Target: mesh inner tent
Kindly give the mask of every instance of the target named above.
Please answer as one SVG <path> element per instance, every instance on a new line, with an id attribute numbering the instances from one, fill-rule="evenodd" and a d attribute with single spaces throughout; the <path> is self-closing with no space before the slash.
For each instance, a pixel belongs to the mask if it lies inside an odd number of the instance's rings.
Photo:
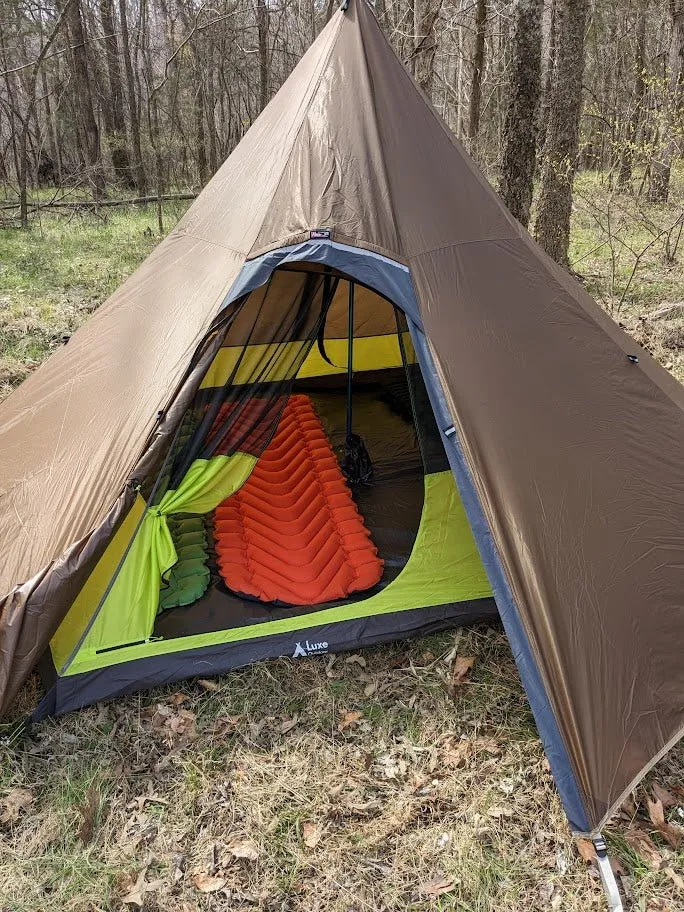
<path id="1" fill-rule="evenodd" d="M 266 285 L 236 302 L 221 332 L 221 351 L 231 357 L 223 359 L 229 366 L 219 385 L 200 388 L 184 420 L 184 430 L 179 434 L 172 457 L 168 488 L 176 488 L 195 459 L 209 459 L 216 455 L 230 456 L 238 451 L 259 457 L 273 436 L 297 375 L 323 325 L 338 279 L 329 275 L 310 272 L 284 273 L 276 271 Z"/>

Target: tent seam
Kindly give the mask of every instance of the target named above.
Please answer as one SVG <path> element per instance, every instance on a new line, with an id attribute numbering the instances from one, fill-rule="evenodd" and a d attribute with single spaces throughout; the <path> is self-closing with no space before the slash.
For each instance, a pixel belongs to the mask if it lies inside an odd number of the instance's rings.
<path id="1" fill-rule="evenodd" d="M 271 207 L 282 185 L 289 162 L 305 123 L 308 112 L 318 91 L 324 75 L 328 68 L 332 54 L 339 39 L 343 13 L 338 9 L 338 23 L 336 33 L 332 40 L 309 100 L 303 112 L 301 121 L 295 132 L 284 166 L 268 205 L 265 210 L 264 220 L 262 221 L 250 251 L 245 256 L 246 260 L 250 258 L 252 249 L 258 240 L 266 218 L 270 212 Z"/>
<path id="2" fill-rule="evenodd" d="M 248 255 L 246 252 L 214 240 L 205 237 L 186 230 L 182 230 L 179 235 L 186 237 L 189 237 L 215 247 L 219 247 L 223 249 L 228 250 L 246 259 Z"/>
<path id="3" fill-rule="evenodd" d="M 478 238 L 459 241 L 427 249 L 411 255 L 407 259 L 412 260 L 434 253 L 473 244 L 478 244 L 499 243 L 500 241 L 519 240 L 519 235 L 512 234 L 485 238 Z"/>
<path id="4" fill-rule="evenodd" d="M 373 120 L 381 150 L 383 146 L 380 127 L 380 121 L 378 117 L 378 111 L 371 71 L 368 65 L 368 57 L 364 40 L 364 34 L 363 30 L 359 28 L 359 32 L 365 65 L 366 77 L 371 90 L 369 93 L 373 112 Z M 395 236 L 398 246 L 403 247 L 394 204 L 392 188 L 389 173 L 383 152 L 380 158 L 382 165 L 383 174 L 388 192 L 388 200 L 390 208 Z M 406 256 L 402 250 L 401 255 Z"/>

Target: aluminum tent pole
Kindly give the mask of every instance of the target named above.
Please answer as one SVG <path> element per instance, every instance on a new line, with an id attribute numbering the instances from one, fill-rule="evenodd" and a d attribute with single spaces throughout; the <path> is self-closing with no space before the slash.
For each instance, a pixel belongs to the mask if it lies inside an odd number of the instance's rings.
<path id="1" fill-rule="evenodd" d="M 346 415 L 346 442 L 347 446 L 351 445 L 352 437 L 352 403 L 353 381 L 353 343 L 354 321 L 354 306 L 355 286 L 354 282 L 350 280 L 348 294 L 348 346 L 347 369 L 347 392 Z"/>
<path id="2" fill-rule="evenodd" d="M 352 398 L 353 394 L 353 352 L 355 283 L 350 278 L 348 297 L 348 337 L 346 422 L 346 430 L 342 468 L 344 474 L 348 482 L 353 485 L 360 484 L 371 484 L 373 480 L 373 469 L 370 457 L 366 447 L 361 437 L 353 432 Z"/>

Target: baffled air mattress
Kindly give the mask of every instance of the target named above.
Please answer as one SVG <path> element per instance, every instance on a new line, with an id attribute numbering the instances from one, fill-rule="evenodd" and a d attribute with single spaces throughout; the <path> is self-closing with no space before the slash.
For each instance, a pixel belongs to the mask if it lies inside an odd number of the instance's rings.
<path id="1" fill-rule="evenodd" d="M 226 584 L 232 591 L 264 601 L 301 605 L 320 604 L 372 588 L 381 580 L 383 563 L 355 504 L 330 443 L 308 396 L 296 395 L 291 397 L 284 410 L 275 436 L 260 458 L 248 480 L 239 491 L 221 504 L 214 513 L 215 544 L 220 572 Z"/>
<path id="2" fill-rule="evenodd" d="M 210 582 L 210 573 L 208 567 L 207 539 L 202 516 L 186 516 L 170 515 L 167 520 L 169 531 L 177 553 L 177 561 L 162 583 L 159 602 L 159 611 L 190 605 L 204 594 Z"/>

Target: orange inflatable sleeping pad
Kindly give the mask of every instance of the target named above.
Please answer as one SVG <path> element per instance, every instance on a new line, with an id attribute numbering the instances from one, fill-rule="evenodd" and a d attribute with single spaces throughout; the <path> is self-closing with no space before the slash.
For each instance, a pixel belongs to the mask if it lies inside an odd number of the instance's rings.
<path id="1" fill-rule="evenodd" d="M 356 506 L 330 443 L 308 395 L 293 395 L 285 407 L 275 435 L 241 489 L 222 503 L 214 512 L 215 544 L 220 572 L 227 586 L 233 591 L 267 602 L 281 602 L 294 605 L 313 605 L 335 600 L 372 587 L 380 581 L 384 565 Z"/>

